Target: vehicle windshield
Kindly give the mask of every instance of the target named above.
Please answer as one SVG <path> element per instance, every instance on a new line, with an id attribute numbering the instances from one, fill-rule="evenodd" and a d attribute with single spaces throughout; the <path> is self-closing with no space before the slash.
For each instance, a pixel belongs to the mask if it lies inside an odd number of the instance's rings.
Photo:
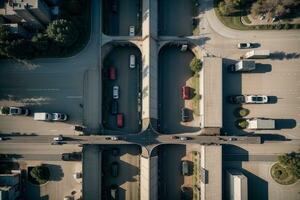
<path id="1" fill-rule="evenodd" d="M 255 101 L 262 101 L 264 99 L 261 97 L 252 97 L 252 100 Z"/>
<path id="2" fill-rule="evenodd" d="M 11 113 L 18 113 L 18 109 L 14 108 L 11 108 L 10 112 L 11 110 Z"/>

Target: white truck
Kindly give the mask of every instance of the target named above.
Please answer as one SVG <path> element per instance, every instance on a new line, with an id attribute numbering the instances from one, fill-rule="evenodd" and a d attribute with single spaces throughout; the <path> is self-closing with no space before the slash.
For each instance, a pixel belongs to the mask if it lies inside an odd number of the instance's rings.
<path id="1" fill-rule="evenodd" d="M 48 121 L 52 120 L 52 115 L 50 113 L 42 112 L 37 112 L 35 113 L 34 114 L 34 120 L 43 121 Z"/>
<path id="2" fill-rule="evenodd" d="M 261 59 L 268 58 L 270 55 L 270 51 L 268 50 L 252 50 L 248 52 L 243 56 L 243 58 L 250 59 Z"/>
<path id="3" fill-rule="evenodd" d="M 255 61 L 249 60 L 241 60 L 235 64 L 232 64 L 228 66 L 228 71 L 231 72 L 249 72 L 255 70 L 256 66 L 255 68 Z"/>
<path id="4" fill-rule="evenodd" d="M 258 118 L 250 118 L 252 119 L 247 119 L 248 124 L 247 129 L 260 130 L 258 129 L 267 130 L 275 129 L 275 121 L 274 119 Z"/>

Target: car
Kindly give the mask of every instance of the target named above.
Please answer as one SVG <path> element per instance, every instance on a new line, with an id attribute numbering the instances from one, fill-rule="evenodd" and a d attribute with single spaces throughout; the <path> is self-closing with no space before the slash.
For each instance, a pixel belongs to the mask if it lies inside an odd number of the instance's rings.
<path id="1" fill-rule="evenodd" d="M 120 154 L 120 150 L 117 148 L 112 148 L 112 155 L 114 156 L 118 156 Z"/>
<path id="2" fill-rule="evenodd" d="M 117 13 L 118 11 L 118 0 L 112 0 L 111 5 L 111 9 L 113 13 Z"/>
<path id="3" fill-rule="evenodd" d="M 109 79 L 112 80 L 116 80 L 116 68 L 112 67 L 110 67 L 109 70 Z"/>
<path id="4" fill-rule="evenodd" d="M 179 139 L 179 136 L 171 136 L 171 139 Z"/>
<path id="5" fill-rule="evenodd" d="M 178 138 L 182 141 L 190 140 L 191 138 L 183 136 L 182 136 Z"/>
<path id="6" fill-rule="evenodd" d="M 114 87 L 113 85 L 113 99 L 119 99 L 119 86 L 115 85 Z"/>
<path id="7" fill-rule="evenodd" d="M 110 192 L 109 193 L 111 194 L 109 195 L 111 200 L 117 200 L 118 198 L 118 186 L 114 184 L 110 186 Z"/>
<path id="8" fill-rule="evenodd" d="M 253 48 L 254 44 L 253 46 L 253 43 L 238 43 L 237 47 L 240 49 L 244 49 Z"/>
<path id="9" fill-rule="evenodd" d="M 246 95 L 245 98 L 245 103 L 252 104 L 261 104 L 268 103 L 268 96 L 264 95 Z"/>
<path id="10" fill-rule="evenodd" d="M 183 107 L 182 109 L 181 107 L 181 121 L 183 122 L 187 122 L 189 118 L 189 113 L 188 109 Z"/>
<path id="11" fill-rule="evenodd" d="M 182 89 L 182 97 L 185 101 L 186 100 L 190 99 L 190 87 L 186 86 L 183 86 Z"/>
<path id="12" fill-rule="evenodd" d="M 52 120 L 55 121 L 65 121 L 69 118 L 68 117 L 66 114 L 62 113 L 52 113 Z"/>
<path id="13" fill-rule="evenodd" d="M 82 156 L 81 152 L 73 152 L 71 153 L 63 153 L 62 156 L 62 160 L 67 161 L 81 161 L 82 157 Z"/>
<path id="14" fill-rule="evenodd" d="M 117 177 L 119 173 L 119 164 L 116 162 L 112 162 L 111 166 L 111 170 L 110 171 L 112 177 Z"/>
<path id="15" fill-rule="evenodd" d="M 184 160 L 184 161 L 181 162 L 181 173 L 183 176 L 187 176 L 189 173 L 189 169 L 188 162 Z"/>
<path id="16" fill-rule="evenodd" d="M 116 115 L 118 112 L 118 102 L 116 101 L 112 101 L 111 106 L 111 114 Z"/>
<path id="17" fill-rule="evenodd" d="M 120 138 L 116 136 L 112 136 L 111 139 L 112 141 L 116 141 L 120 139 Z"/>
<path id="18" fill-rule="evenodd" d="M 105 140 L 111 140 L 111 137 L 105 137 Z"/>
<path id="19" fill-rule="evenodd" d="M 135 36 L 135 26 L 129 26 L 129 36 Z"/>
<path id="20" fill-rule="evenodd" d="M 231 137 L 230 136 L 228 140 L 231 141 L 237 141 L 237 138 Z"/>
<path id="21" fill-rule="evenodd" d="M 129 64 L 129 68 L 134 69 L 136 66 L 135 62 L 136 64 L 136 59 L 135 55 L 131 54 L 133 55 L 130 55 Z"/>
<path id="22" fill-rule="evenodd" d="M 25 116 L 29 115 L 29 109 L 21 107 L 9 107 L 9 115 L 25 115 Z"/>
<path id="23" fill-rule="evenodd" d="M 245 103 L 245 96 L 243 95 L 231 95 L 227 97 L 228 102 L 234 104 L 240 104 Z"/>
<path id="24" fill-rule="evenodd" d="M 122 113 L 118 113 L 120 114 L 117 114 L 117 124 L 118 128 L 122 128 L 124 125 L 124 117 Z"/>
<path id="25" fill-rule="evenodd" d="M 53 116 L 52 114 L 45 112 L 38 112 L 34 113 L 34 120 L 41 121 L 51 121 Z"/>
<path id="26" fill-rule="evenodd" d="M 58 135 L 58 136 L 53 138 L 53 141 L 63 141 L 63 136 L 62 135 Z"/>

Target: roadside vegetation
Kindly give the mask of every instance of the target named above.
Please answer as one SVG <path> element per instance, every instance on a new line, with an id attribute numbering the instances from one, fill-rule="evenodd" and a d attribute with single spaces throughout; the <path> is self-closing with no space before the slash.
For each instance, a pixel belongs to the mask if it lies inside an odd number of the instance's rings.
<path id="1" fill-rule="evenodd" d="M 200 178 L 201 178 L 199 162 L 200 160 L 200 154 L 197 152 L 193 151 L 192 154 L 192 160 L 194 168 L 193 169 L 192 187 L 193 189 L 193 199 L 197 200 L 198 199 L 200 198 L 200 187 L 198 183 L 200 183 Z"/>
<path id="2" fill-rule="evenodd" d="M 190 63 L 190 68 L 193 73 L 192 82 L 192 88 L 194 88 L 194 94 L 192 100 L 192 108 L 195 115 L 199 116 L 200 114 L 199 102 L 201 98 L 201 96 L 199 93 L 200 88 L 199 87 L 199 80 L 200 76 L 199 73 L 202 67 L 202 61 L 199 59 L 195 57 L 194 57 Z"/>
<path id="3" fill-rule="evenodd" d="M 287 154 L 281 155 L 278 158 L 278 162 L 273 165 L 270 171 L 272 178 L 278 183 L 284 185 L 289 185 L 294 183 L 298 181 L 300 177 L 300 153 L 298 152 L 292 152 Z"/>
<path id="4" fill-rule="evenodd" d="M 220 21 L 225 25 L 233 29 L 244 30 L 259 30 L 282 29 L 296 29 L 300 28 L 300 24 L 292 24 L 288 21 L 299 15 L 300 4 L 300 0 L 280 0 L 276 1 L 270 0 L 248 0 L 250 1 L 242 0 L 215 0 L 215 8 L 216 14 Z M 261 25 L 246 25 L 242 23 L 242 17 L 246 24 L 250 24 L 251 22 L 247 15 L 250 14 L 255 18 L 265 17 L 271 20 L 273 20 L 277 23 L 272 23 Z"/>
<path id="5" fill-rule="evenodd" d="M 29 173 L 28 180 L 32 183 L 36 185 L 40 185 L 45 184 L 48 180 L 49 182 L 50 175 L 50 171 L 48 167 L 44 166 L 35 166 L 37 167 L 30 168 L 28 169 Z"/>
<path id="6" fill-rule="evenodd" d="M 82 0 L 63 0 L 60 5 L 60 13 L 57 19 L 50 23 L 45 30 L 38 32 L 27 38 L 18 37 L 10 33 L 7 27 L 0 24 L 0 57 L 3 57 L 17 59 L 31 59 L 41 57 L 64 57 L 73 55 L 80 51 L 86 45 L 90 35 L 90 0 L 86 1 Z"/>

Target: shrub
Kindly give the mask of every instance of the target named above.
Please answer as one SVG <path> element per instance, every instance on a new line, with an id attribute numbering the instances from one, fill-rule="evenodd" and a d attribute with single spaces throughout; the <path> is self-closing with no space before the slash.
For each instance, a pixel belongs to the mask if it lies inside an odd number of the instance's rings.
<path id="1" fill-rule="evenodd" d="M 46 183 L 49 180 L 50 176 L 50 172 L 48 168 L 44 166 L 37 166 L 33 168 L 32 168 L 30 172 L 30 175 L 37 184 L 42 184 Z"/>
<path id="2" fill-rule="evenodd" d="M 248 127 L 248 122 L 244 119 L 240 120 L 238 120 L 237 123 L 238 127 L 242 129 L 244 129 Z"/>
<path id="3" fill-rule="evenodd" d="M 278 159 L 279 163 L 285 167 L 288 171 L 289 172 L 298 179 L 300 178 L 300 153 L 292 152 L 287 154 L 279 156 Z"/>
<path id="4" fill-rule="evenodd" d="M 237 108 L 236 112 L 239 117 L 243 117 L 247 116 L 250 112 L 248 109 L 244 108 L 240 107 L 242 108 Z"/>
<path id="5" fill-rule="evenodd" d="M 290 29 L 291 28 L 290 24 L 285 24 L 284 27 L 284 29 Z"/>
<path id="6" fill-rule="evenodd" d="M 2 114 L 7 114 L 5 115 L 9 114 L 9 107 L 5 106 L 0 108 L 2 109 L 1 110 Z"/>
<path id="7" fill-rule="evenodd" d="M 195 57 L 194 57 L 190 63 L 190 65 L 189 65 L 191 70 L 195 73 L 197 73 L 201 70 L 202 66 L 202 61 L 199 59 Z"/>

